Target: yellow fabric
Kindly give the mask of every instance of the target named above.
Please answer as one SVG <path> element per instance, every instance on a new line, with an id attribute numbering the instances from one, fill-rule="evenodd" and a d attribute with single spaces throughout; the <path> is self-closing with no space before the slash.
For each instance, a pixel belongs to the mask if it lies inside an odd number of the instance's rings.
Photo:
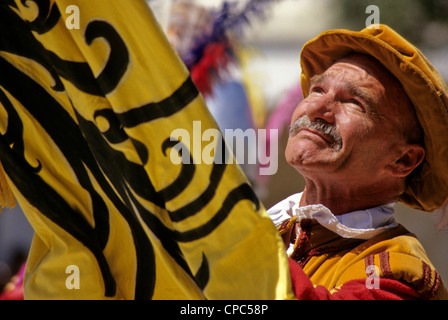
<path id="1" fill-rule="evenodd" d="M 287 259 L 281 239 L 238 166 L 234 164 L 204 164 L 176 165 L 169 159 L 173 144 L 169 139 L 173 129 L 185 128 L 192 134 L 193 120 L 201 121 L 201 131 L 217 127 L 191 80 L 187 71 L 161 31 L 145 1 L 115 1 L 65 0 L 29 2 L 15 1 L 1 4 L 0 79 L 0 157 L 14 194 L 35 231 L 25 274 L 25 299 L 293 299 Z M 79 8 L 80 29 L 69 29 L 65 23 L 76 18 L 68 7 L 74 4 Z"/>
<path id="2" fill-rule="evenodd" d="M 358 32 L 346 30 L 332 30 L 324 32 L 304 45 L 301 54 L 301 65 L 302 69 L 301 82 L 304 97 L 308 96 L 309 86 L 309 80 L 313 75 L 322 73 L 336 60 L 352 52 L 356 52 L 368 54 L 379 60 L 401 83 L 414 105 L 417 117 L 425 133 L 425 140 L 426 156 L 419 174 L 408 186 L 401 198 L 402 202 L 410 207 L 425 211 L 435 211 L 447 201 L 448 195 L 448 143 L 447 139 L 448 135 L 448 88 L 440 75 L 425 57 L 421 51 L 386 25 L 375 25 Z"/>
<path id="3" fill-rule="evenodd" d="M 415 289 L 424 299 L 448 299 L 448 293 L 439 274 L 435 269 L 418 239 L 401 225 L 386 231 L 368 240 L 345 239 L 316 223 L 310 223 L 305 226 L 301 223 L 300 232 L 305 233 L 306 241 L 303 240 L 304 236 L 298 237 L 291 257 L 299 263 L 314 285 L 322 285 L 332 292 L 341 288 L 343 284 L 351 280 L 366 279 L 366 285 L 375 285 L 374 275 L 372 273 L 376 268 L 378 277 L 393 279 L 397 280 Z M 295 225 L 285 222 L 284 227 L 279 230 L 283 235 L 284 240 L 289 241 L 288 229 L 295 228 Z"/>
<path id="4" fill-rule="evenodd" d="M 12 208 L 16 205 L 14 196 L 10 188 L 6 178 L 2 164 L 0 163 L 0 210 L 4 208 Z"/>

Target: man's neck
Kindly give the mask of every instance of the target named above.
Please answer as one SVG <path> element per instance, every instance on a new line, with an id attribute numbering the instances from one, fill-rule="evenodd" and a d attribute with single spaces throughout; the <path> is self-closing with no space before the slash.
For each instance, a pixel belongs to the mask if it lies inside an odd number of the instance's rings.
<path id="1" fill-rule="evenodd" d="M 370 208 L 392 202 L 397 202 L 399 195 L 395 188 L 372 188 L 368 187 L 364 188 L 348 188 L 347 186 L 335 185 L 319 185 L 307 180 L 306 186 L 301 199 L 300 206 L 315 204 L 321 204 L 330 209 L 333 214 L 337 215 Z"/>

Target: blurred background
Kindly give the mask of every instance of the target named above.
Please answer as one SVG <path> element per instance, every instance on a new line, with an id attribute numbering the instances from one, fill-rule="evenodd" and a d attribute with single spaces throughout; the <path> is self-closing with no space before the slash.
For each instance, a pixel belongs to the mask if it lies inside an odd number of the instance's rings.
<path id="1" fill-rule="evenodd" d="M 379 22 L 389 25 L 420 48 L 447 82 L 448 73 L 448 1 L 442 0 L 291 0 L 242 0 L 234 1 L 212 0 L 147 0 L 171 42 L 191 72 L 196 84 L 207 100 L 207 104 L 221 129 L 232 128 L 279 129 L 278 172 L 271 176 L 259 176 L 258 165 L 241 165 L 266 209 L 290 195 L 303 190 L 304 182 L 301 176 L 286 164 L 283 154 L 287 137 L 286 130 L 292 110 L 301 99 L 299 79 L 300 72 L 299 57 L 300 50 L 306 41 L 329 29 L 343 28 L 362 30 L 372 13 L 365 10 L 370 5 L 376 5 L 379 10 Z M 0 290 L 19 269 L 25 260 L 34 233 L 19 207 L 0 213 Z M 448 284 L 448 232 L 436 230 L 437 218 L 435 214 L 423 213 L 398 204 L 396 208 L 398 221 L 418 236 L 445 283 Z"/>

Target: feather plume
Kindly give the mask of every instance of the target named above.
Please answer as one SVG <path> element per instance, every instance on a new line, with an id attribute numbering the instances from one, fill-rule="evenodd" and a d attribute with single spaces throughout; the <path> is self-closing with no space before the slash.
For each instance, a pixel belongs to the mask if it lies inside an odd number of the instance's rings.
<path id="1" fill-rule="evenodd" d="M 234 1 L 224 1 L 221 9 L 217 12 L 213 13 L 215 17 L 211 34 L 196 39 L 196 42 L 189 53 L 183 58 L 185 65 L 191 70 L 192 67 L 199 62 L 203 55 L 207 46 L 212 43 L 227 41 L 227 33 L 230 32 L 241 36 L 243 27 L 250 24 L 251 20 L 254 18 L 265 18 L 265 13 L 269 5 L 280 0 L 251 0 L 246 3 L 243 9 L 239 8 L 238 2 Z"/>

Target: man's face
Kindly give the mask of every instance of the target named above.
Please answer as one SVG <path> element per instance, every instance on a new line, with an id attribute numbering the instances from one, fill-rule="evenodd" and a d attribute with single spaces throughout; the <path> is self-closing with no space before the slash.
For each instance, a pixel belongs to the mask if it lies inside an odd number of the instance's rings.
<path id="1" fill-rule="evenodd" d="M 296 107 L 291 120 L 291 132 L 285 152 L 286 160 L 306 178 L 343 179 L 347 181 L 374 180 L 384 178 L 384 167 L 397 156 L 399 146 L 406 143 L 403 135 L 398 128 L 400 123 L 400 108 L 396 106 L 399 92 L 395 86 L 399 86 L 394 78 L 374 61 L 364 56 L 358 55 L 340 60 L 323 73 L 311 79 L 309 96 Z"/>

